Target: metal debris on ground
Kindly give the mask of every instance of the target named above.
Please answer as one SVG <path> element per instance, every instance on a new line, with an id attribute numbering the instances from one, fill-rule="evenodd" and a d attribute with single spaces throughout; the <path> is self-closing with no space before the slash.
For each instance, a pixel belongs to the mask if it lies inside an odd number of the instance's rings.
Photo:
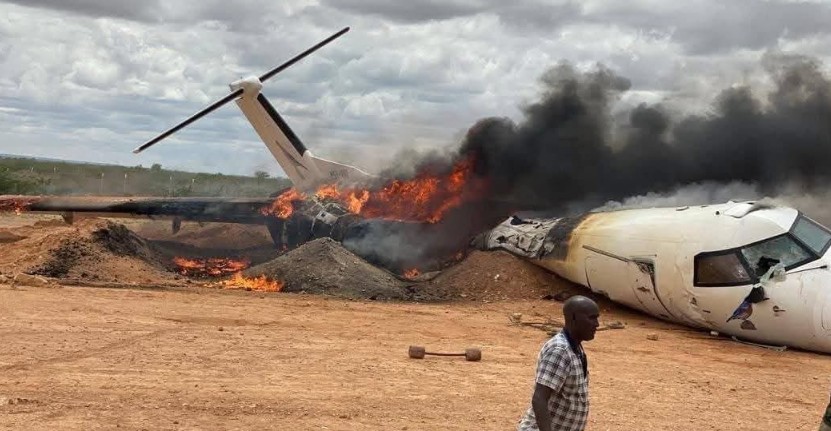
<path id="1" fill-rule="evenodd" d="M 543 321 L 530 321 L 522 322 L 522 313 L 513 313 L 508 317 L 512 325 L 527 326 L 542 330 L 551 335 L 555 335 L 561 331 L 565 324 L 560 320 L 550 319 Z M 625 323 L 618 321 L 613 321 L 599 326 L 597 330 L 598 331 L 613 329 L 625 329 Z"/>
<path id="2" fill-rule="evenodd" d="M 788 346 L 779 346 L 769 345 L 751 342 L 742 340 L 735 336 L 731 336 L 731 339 L 736 342 L 756 347 L 759 347 L 780 352 L 786 351 L 788 348 Z"/>

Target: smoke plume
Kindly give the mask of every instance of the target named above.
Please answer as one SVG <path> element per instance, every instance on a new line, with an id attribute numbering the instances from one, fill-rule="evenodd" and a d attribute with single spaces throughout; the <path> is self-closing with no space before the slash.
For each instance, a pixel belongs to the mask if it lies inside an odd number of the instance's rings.
<path id="1" fill-rule="evenodd" d="M 831 194 L 826 185 L 831 175 L 831 83 L 816 60 L 796 56 L 768 55 L 761 62 L 773 85 L 768 91 L 746 87 L 731 87 L 717 93 L 710 112 L 702 115 L 674 114 L 660 104 L 642 104 L 624 113 L 624 124 L 617 123 L 616 101 L 630 88 L 629 80 L 602 66 L 584 73 L 565 63 L 548 70 L 540 79 L 543 89 L 539 100 L 523 108 L 524 117 L 519 123 L 506 118 L 484 118 L 472 126 L 452 157 L 437 151 L 425 157 L 411 153 L 401 165 L 390 168 L 384 177 L 408 177 L 415 173 L 448 171 L 453 163 L 473 158 L 473 172 L 489 186 L 487 195 L 457 208 L 438 224 L 425 228 L 413 225 L 368 223 L 363 233 L 344 243 L 348 248 L 386 267 L 423 266 L 431 259 L 464 248 L 471 236 L 486 229 L 514 212 L 533 212 L 537 215 L 564 216 L 596 209 L 616 209 L 626 207 L 698 205 L 768 197 L 779 203 L 796 207 L 821 222 L 831 222 L 831 213 L 823 204 Z"/>
<path id="2" fill-rule="evenodd" d="M 629 87 L 628 80 L 603 67 L 589 73 L 580 73 L 565 63 L 546 72 L 540 79 L 545 88 L 540 100 L 525 107 L 523 121 L 516 123 L 504 118 L 482 119 L 469 130 L 459 152 L 476 155 L 476 173 L 489 178 L 495 197 L 514 203 L 518 208 L 587 209 L 631 196 L 670 192 L 684 185 L 713 183 L 722 184 L 737 182 L 751 185 L 757 195 L 771 195 L 799 183 L 798 195 L 825 189 L 831 173 L 831 84 L 815 60 L 797 56 L 767 55 L 762 64 L 775 86 L 766 94 L 757 94 L 758 90 L 747 87 L 727 88 L 717 95 L 710 114 L 674 118 L 662 105 L 641 104 L 628 113 L 628 123 L 616 134 L 611 112 L 614 103 Z"/>

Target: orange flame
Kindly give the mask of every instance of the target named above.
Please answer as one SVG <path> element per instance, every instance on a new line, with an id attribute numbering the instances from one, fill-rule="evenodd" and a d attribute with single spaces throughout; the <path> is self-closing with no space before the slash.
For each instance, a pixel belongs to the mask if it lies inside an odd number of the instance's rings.
<path id="1" fill-rule="evenodd" d="M 179 272 L 184 275 L 191 276 L 211 276 L 216 277 L 239 272 L 250 266 L 250 261 L 246 260 L 239 260 L 220 258 L 196 259 L 189 259 L 181 257 L 174 257 L 173 262 L 178 268 Z"/>
<path id="2" fill-rule="evenodd" d="M 292 188 L 279 195 L 275 201 L 271 205 L 260 210 L 261 214 L 266 215 L 273 215 L 279 218 L 284 219 L 288 218 L 294 212 L 294 202 L 304 200 L 306 196 L 293 188 Z"/>
<path id="3" fill-rule="evenodd" d="M 367 217 L 406 221 L 414 221 L 436 223 L 451 209 L 468 199 L 478 197 L 483 190 L 483 184 L 469 179 L 472 168 L 472 159 L 466 159 L 457 163 L 448 175 L 441 176 L 423 172 L 409 180 L 392 180 L 378 190 L 339 188 L 335 185 L 323 185 L 314 194 L 319 199 L 333 199 L 342 203 L 349 211 Z M 293 189 L 289 189 L 278 197 L 272 205 L 260 211 L 265 215 L 273 215 L 285 219 L 292 214 L 295 202 L 304 200 L 308 196 Z"/>
<path id="4" fill-rule="evenodd" d="M 268 278 L 264 275 L 257 277 L 249 278 L 244 276 L 239 273 L 235 273 L 231 279 L 222 281 L 218 284 L 222 287 L 228 289 L 240 289 L 267 292 L 278 292 L 282 290 L 284 286 L 282 282 Z"/>
<path id="5" fill-rule="evenodd" d="M 420 271 L 416 268 L 412 268 L 410 269 L 405 271 L 402 277 L 406 279 L 410 279 L 411 280 L 416 278 L 420 275 Z"/>

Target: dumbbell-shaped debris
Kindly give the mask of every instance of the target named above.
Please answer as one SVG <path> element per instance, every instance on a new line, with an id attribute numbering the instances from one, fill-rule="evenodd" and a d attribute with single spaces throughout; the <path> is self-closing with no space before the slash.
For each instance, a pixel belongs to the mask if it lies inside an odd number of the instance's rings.
<path id="1" fill-rule="evenodd" d="M 464 356 L 467 361 L 481 361 L 481 350 L 477 348 L 467 348 L 464 353 L 443 353 L 427 352 L 425 348 L 426 347 L 410 345 L 408 351 L 409 357 L 415 359 L 423 359 L 426 355 L 439 356 Z"/>

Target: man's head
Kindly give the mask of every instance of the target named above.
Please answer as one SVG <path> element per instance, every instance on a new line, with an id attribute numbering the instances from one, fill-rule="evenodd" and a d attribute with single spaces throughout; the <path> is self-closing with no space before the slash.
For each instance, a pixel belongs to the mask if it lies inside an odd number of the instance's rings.
<path id="1" fill-rule="evenodd" d="M 565 322 L 565 327 L 572 338 L 577 342 L 592 340 L 599 325 L 599 309 L 596 303 L 588 297 L 578 295 L 570 297 L 564 304 L 563 311 Z"/>

